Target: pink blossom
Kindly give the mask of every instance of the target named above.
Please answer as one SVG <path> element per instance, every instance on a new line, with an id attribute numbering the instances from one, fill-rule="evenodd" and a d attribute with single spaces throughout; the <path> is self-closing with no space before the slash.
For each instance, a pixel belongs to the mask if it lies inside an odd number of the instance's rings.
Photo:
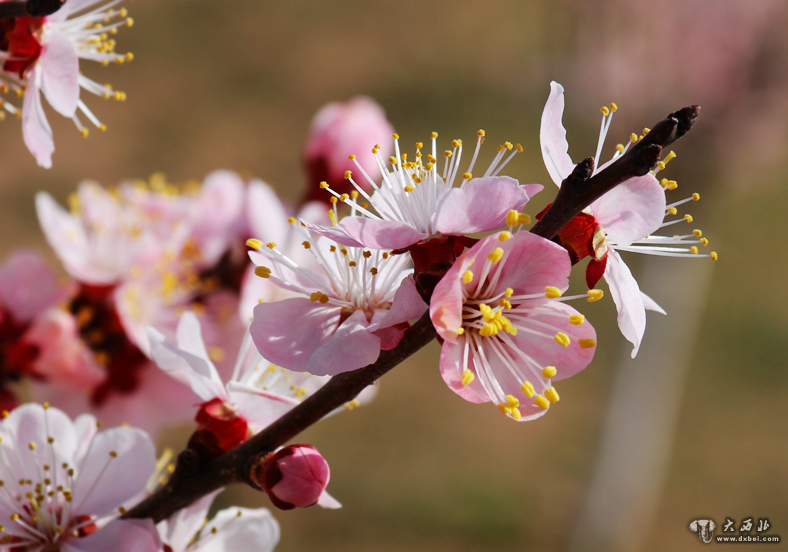
<path id="1" fill-rule="evenodd" d="M 487 237 L 461 255 L 435 288 L 430 305 L 431 320 L 443 341 L 439 366 L 444 380 L 453 391 L 470 402 L 495 402 L 506 415 L 518 421 L 532 420 L 543 415 L 559 397 L 551 381 L 566 379 L 584 369 L 592 359 L 596 344 L 594 329 L 578 312 L 558 299 L 567 288 L 570 263 L 566 250 L 552 242 L 524 231 L 513 234 L 505 231 Z"/>
<path id="2" fill-rule="evenodd" d="M 250 474 L 251 479 L 267 493 L 274 505 L 283 510 L 308 507 L 317 504 L 330 479 L 330 469 L 328 463 L 314 446 L 305 444 L 290 445 L 256 460 Z"/>
<path id="3" fill-rule="evenodd" d="M 235 552 L 272 552 L 279 541 L 280 531 L 278 523 L 268 510 L 264 508 L 253 509 L 234 507 L 219 511 L 212 520 L 207 521 L 207 515 L 212 502 L 220 490 L 209 494 L 177 512 L 167 520 L 159 522 L 156 526 L 162 545 L 163 552 L 225 552 L 231 550 Z"/>
<path id="4" fill-rule="evenodd" d="M 351 207 L 351 216 L 346 217 L 331 227 L 315 225 L 309 227 L 345 246 L 381 249 L 404 249 L 433 237 L 460 235 L 494 230 L 503 226 L 505 217 L 509 210 L 521 210 L 532 196 L 544 188 L 538 184 L 521 186 L 515 179 L 498 174 L 522 147 L 508 143 L 498 148 L 498 153 L 481 177 L 472 174 L 485 132 L 480 130 L 471 162 L 464 173 L 459 173 L 463 148 L 461 140 L 453 140 L 451 149 L 441 154 L 445 159 L 443 170 L 439 168 L 437 148 L 437 133 L 432 133 L 432 154 L 427 154 L 427 163 L 423 161 L 422 143 L 418 143 L 414 160 L 408 161 L 400 152 L 398 136 L 394 134 L 396 156 L 385 160 L 375 147 L 378 170 L 383 178 L 380 185 L 375 184 L 361 164 L 356 165 L 362 176 L 359 182 L 367 182 L 374 192 L 369 195 L 349 172 L 346 176 L 355 188 L 356 194 L 343 195 L 328 186 L 327 191 Z M 458 177 L 461 181 L 459 186 L 453 186 Z"/>
<path id="5" fill-rule="evenodd" d="M 319 189 L 318 184 L 324 181 L 342 193 L 349 193 L 353 188 L 344 179 L 345 171 L 355 169 L 354 162 L 348 159 L 349 154 L 358 153 L 357 160 L 362 168 L 370 173 L 377 170 L 377 161 L 371 151 L 375 145 L 386 144 L 381 155 L 387 156 L 391 154 L 392 148 L 389 138 L 394 129 L 387 119 L 383 110 L 373 99 L 365 96 L 358 96 L 346 102 L 332 102 L 322 107 L 313 118 L 305 147 L 305 162 L 309 178 L 308 199 L 327 202 L 328 197 Z"/>
<path id="6" fill-rule="evenodd" d="M 698 194 L 666 206 L 665 190 L 675 188 L 674 182 L 664 179 L 660 183 L 655 176 L 675 154 L 671 152 L 657 169 L 643 176 L 627 180 L 594 202 L 559 233 L 559 237 L 575 262 L 590 256 L 586 274 L 587 286 L 592 289 L 603 275 L 618 310 L 618 321 L 622 334 L 634 345 L 632 357 L 636 356 L 645 331 L 647 309 L 666 314 L 653 300 L 641 292 L 637 283 L 617 251 L 634 251 L 675 256 L 691 256 L 716 258 L 716 253 L 700 255 L 695 244 L 708 244 L 706 238 L 699 240 L 701 233 L 698 229 L 690 234 L 670 238 L 651 235 L 658 229 L 683 221 L 692 222 L 692 216 L 664 223 L 665 215 L 677 213 L 676 207 L 699 198 Z M 541 131 L 541 144 L 544 161 L 552 179 L 559 187 L 575 166 L 568 153 L 568 143 L 562 121 L 564 106 L 564 91 L 560 84 L 552 81 L 550 94 L 542 116 Z M 603 107 L 603 118 L 595 159 L 599 159 L 617 105 Z M 612 159 L 596 168 L 596 173 L 625 153 L 639 138 L 633 134 L 625 145 L 618 145 Z M 686 245 L 691 247 L 667 247 Z"/>
<path id="7" fill-rule="evenodd" d="M 129 427 L 120 427 L 98 432 L 96 419 L 89 415 L 80 416 L 73 422 L 60 410 L 36 404 L 24 404 L 13 411 L 0 424 L 0 467 L 8 500 L 0 501 L 0 514 L 6 521 L 4 534 L 18 550 L 54 549 L 71 552 L 97 552 L 102 550 L 157 551 L 157 542 L 151 521 L 124 521 L 115 519 L 120 515 L 119 508 L 142 491 L 156 466 L 154 445 L 143 431 Z"/>
<path id="8" fill-rule="evenodd" d="M 24 141 L 40 166 L 50 168 L 54 145 L 52 131 L 44 112 L 40 97 L 42 93 L 54 110 L 64 116 L 72 119 L 84 137 L 89 134 L 79 117 L 79 111 L 102 132 L 106 128 L 80 98 L 80 89 L 107 99 L 125 100 L 125 94 L 99 84 L 80 73 L 79 58 L 105 63 L 130 61 L 133 55 L 114 53 L 114 40 L 109 41 L 108 34 L 121 26 L 131 26 L 133 21 L 127 17 L 125 8 L 118 10 L 111 8 L 118 2 L 109 2 L 85 12 L 84 10 L 100 2 L 100 0 L 68 0 L 56 13 L 46 17 L 16 17 L 14 28 L 6 37 L 8 50 L 0 53 L 0 59 L 5 60 L 0 75 L 0 85 L 18 91 L 25 91 L 21 115 Z M 18 108 L 6 103 L 5 108 L 12 113 L 18 113 Z M 121 18 L 113 23 L 109 20 Z"/>
<path id="9" fill-rule="evenodd" d="M 314 241 L 307 227 L 301 227 L 304 239 L 303 246 L 311 252 L 321 269 L 313 270 L 300 266 L 280 251 L 274 242 L 264 246 L 257 240 L 249 240 L 248 244 L 257 250 L 250 254 L 257 267 L 256 273 L 282 288 L 298 293 L 301 297 L 260 304 L 254 309 L 254 318 L 250 331 L 255 344 L 262 355 L 273 363 L 295 371 L 304 371 L 317 375 L 332 375 L 369 365 L 377 359 L 382 348 L 389 349 L 397 345 L 408 326 L 408 321 L 416 319 L 427 309 L 416 289 L 411 273 L 409 254 L 393 255 L 385 252 L 338 246 L 323 236 Z"/>

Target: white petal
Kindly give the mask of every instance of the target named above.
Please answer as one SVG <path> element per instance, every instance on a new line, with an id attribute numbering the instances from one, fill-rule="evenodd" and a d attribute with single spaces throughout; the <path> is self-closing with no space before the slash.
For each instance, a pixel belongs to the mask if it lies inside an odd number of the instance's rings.
<path id="1" fill-rule="evenodd" d="M 223 490 L 222 488 L 208 494 L 186 507 L 177 512 L 167 520 L 160 522 L 157 526 L 162 541 L 167 544 L 176 552 L 186 551 L 188 545 L 194 536 L 199 532 L 203 525 L 215 496 Z"/>
<path id="2" fill-rule="evenodd" d="M 608 284 L 613 299 L 618 311 L 618 325 L 625 338 L 633 344 L 632 359 L 637 355 L 645 330 L 646 322 L 645 309 L 639 287 L 631 272 L 616 251 L 611 249 L 608 253 L 607 262 L 604 277 Z"/>
<path id="3" fill-rule="evenodd" d="M 76 48 L 70 39 L 64 34 L 52 29 L 47 36 L 39 61 L 42 74 L 41 88 L 47 100 L 57 112 L 69 118 L 73 116 L 76 111 L 79 98 L 80 88 L 78 81 L 79 73 L 79 64 Z"/>
<path id="4" fill-rule="evenodd" d="M 201 533 L 201 537 L 189 552 L 272 552 L 279 540 L 280 534 L 279 524 L 267 509 L 251 509 L 235 507 L 220 511 Z M 217 530 L 216 534 L 211 535 L 210 531 L 214 526 Z"/>
<path id="5" fill-rule="evenodd" d="M 22 112 L 22 126 L 24 142 L 36 159 L 37 163 L 44 168 L 51 168 L 52 164 L 51 158 L 54 151 L 54 144 L 52 131 L 44 112 L 36 82 L 38 68 L 34 68 L 28 75 L 28 88 L 24 97 Z"/>

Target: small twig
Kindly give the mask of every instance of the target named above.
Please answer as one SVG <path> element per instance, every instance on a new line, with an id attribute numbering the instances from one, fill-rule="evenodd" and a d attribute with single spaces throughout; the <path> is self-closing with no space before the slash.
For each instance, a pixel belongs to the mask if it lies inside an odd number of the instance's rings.
<path id="1" fill-rule="evenodd" d="M 65 2 L 65 0 L 8 0 L 10 1 L 0 2 L 0 18 L 31 17 L 44 17 L 52 14 L 59 10 Z"/>
<path id="2" fill-rule="evenodd" d="M 248 482 L 248 463 L 259 454 L 272 452 L 335 409 L 354 399 L 362 390 L 434 339 L 436 334 L 427 311 L 406 333 L 398 346 L 382 353 L 375 363 L 363 368 L 335 376 L 320 390 L 243 444 L 207 464 L 200 465 L 197 457 L 188 449 L 181 454 L 172 477 L 162 488 L 122 516 L 127 519 L 151 518 L 157 523 L 210 492 L 232 483 Z M 579 163 L 563 184 L 552 206 L 531 231 L 550 240 L 573 218 L 596 199 L 629 178 L 645 175 L 657 162 L 662 149 L 688 132 L 698 115 L 699 107 L 693 106 L 678 111 L 659 122 L 646 136 L 618 160 L 591 178 L 595 161 L 589 158 Z"/>

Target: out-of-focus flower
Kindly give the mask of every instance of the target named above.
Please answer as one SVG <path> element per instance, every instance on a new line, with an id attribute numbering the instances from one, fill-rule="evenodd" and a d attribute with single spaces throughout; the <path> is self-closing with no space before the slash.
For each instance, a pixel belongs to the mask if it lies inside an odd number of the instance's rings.
<path id="1" fill-rule="evenodd" d="M 250 472 L 250 479 L 267 493 L 274 505 L 283 510 L 308 507 L 317 504 L 330 479 L 330 469 L 328 463 L 314 446 L 306 444 L 294 444 L 285 447 L 273 453 L 256 458 Z"/>
<path id="2" fill-rule="evenodd" d="M 716 253 L 700 254 L 696 244 L 706 245 L 708 241 L 701 237 L 700 229 L 683 236 L 667 237 L 651 236 L 656 230 L 682 221 L 693 222 L 690 216 L 664 223 L 664 216 L 677 214 L 677 207 L 687 202 L 700 199 L 698 194 L 666 206 L 665 191 L 676 187 L 675 183 L 664 178 L 660 184 L 655 175 L 676 155 L 672 152 L 651 173 L 627 180 L 594 202 L 560 231 L 558 236 L 575 264 L 587 256 L 591 257 L 586 272 L 586 281 L 590 290 L 604 275 L 618 310 L 618 323 L 623 335 L 634 345 L 632 358 L 637 354 L 646 326 L 646 309 L 665 313 L 653 300 L 641 292 L 635 279 L 617 251 L 634 251 L 670 256 L 717 257 Z M 564 108 L 564 90 L 560 84 L 552 82 L 550 95 L 543 113 L 540 133 L 543 157 L 552 179 L 559 186 L 575 167 L 568 153 L 568 145 L 562 119 Z M 595 159 L 599 159 L 617 105 L 602 107 L 603 117 Z M 640 139 L 633 133 L 625 145 L 619 144 L 612 159 L 596 168 L 596 173 L 623 155 L 631 145 Z"/>
<path id="3" fill-rule="evenodd" d="M 203 497 L 175 514 L 167 520 L 161 521 L 156 525 L 162 544 L 162 552 L 272 552 L 278 543 L 280 536 L 279 524 L 267 509 L 262 508 L 254 509 L 235 507 L 219 511 L 210 522 L 206 520 L 210 506 L 219 490 Z"/>
<path id="4" fill-rule="evenodd" d="M 308 228 L 301 226 L 305 240 L 302 246 L 310 251 L 320 266 L 319 271 L 302 267 L 283 254 L 273 242 L 264 245 L 258 240 L 250 240 L 246 243 L 255 250 L 249 254 L 257 265 L 256 274 L 302 296 L 256 306 L 250 332 L 259 352 L 272 362 L 289 369 L 319 375 L 333 375 L 365 366 L 375 361 L 382 350 L 391 349 L 397 345 L 408 326 L 408 321 L 419 318 L 427 308 L 417 292 L 412 278 L 409 256 L 338 245 L 323 237 L 314 240 Z"/>
<path id="5" fill-rule="evenodd" d="M 393 131 L 393 127 L 386 118 L 384 111 L 373 99 L 365 96 L 358 96 L 346 102 L 332 102 L 321 108 L 313 118 L 305 147 L 305 163 L 309 179 L 306 199 L 327 202 L 328 196 L 319 189 L 319 183 L 325 181 L 334 189 L 342 193 L 349 193 L 353 188 L 344 178 L 345 171 L 354 169 L 355 165 L 347 156 L 353 153 L 358 153 L 357 160 L 362 168 L 369 173 L 377 172 L 377 162 L 372 150 L 383 147 L 382 155 L 390 156 L 392 148 L 389 138 Z"/>
<path id="6" fill-rule="evenodd" d="M 503 413 L 518 421 L 532 420 L 543 415 L 559 397 L 551 381 L 566 379 L 583 370 L 592 360 L 596 346 L 595 331 L 582 315 L 558 299 L 566 289 L 571 266 L 566 251 L 559 245 L 523 230 L 514 234 L 504 231 L 487 237 L 462 254 L 435 288 L 430 306 L 431 320 L 443 340 L 440 362 L 441 375 L 451 390 L 470 402 L 495 402 Z M 602 297 L 596 290 L 589 293 L 589 301 Z M 511 226 L 516 225 L 517 213 L 513 211 Z"/>
<path id="7" fill-rule="evenodd" d="M 265 243 L 276 243 L 279 249 L 300 266 L 317 268 L 318 266 L 312 254 L 302 246 L 303 234 L 296 225 L 296 221 L 304 219 L 320 224 L 328 224 L 329 220 L 323 202 L 311 201 L 301 206 L 298 210 L 283 202 L 271 187 L 261 181 L 257 180 L 251 182 L 248 187 L 246 202 L 246 216 L 248 223 L 249 237 L 253 236 Z M 254 273 L 254 265 L 250 263 L 243 280 L 241 295 L 240 314 L 243 321 L 251 321 L 254 307 L 261 301 L 268 302 L 293 297 L 297 295 L 273 284 L 270 280 L 256 277 Z M 247 259 L 245 249 L 243 259 Z"/>
<path id="8" fill-rule="evenodd" d="M 195 420 L 199 427 L 189 445 L 204 457 L 212 458 L 232 449 L 266 427 L 311 395 L 328 381 L 329 377 L 320 377 L 305 373 L 293 373 L 270 363 L 253 352 L 248 332 L 238 355 L 232 376 L 224 383 L 208 355 L 201 333 L 200 323 L 193 313 L 185 312 L 178 323 L 177 346 L 169 343 L 159 331 L 149 327 L 152 356 L 162 370 L 178 381 L 188 386 L 201 401 Z M 357 400 L 344 408 L 352 408 L 371 397 L 374 387 Z"/>
<path id="9" fill-rule="evenodd" d="M 107 129 L 80 99 L 80 89 L 107 99 L 125 100 L 125 92 L 113 91 L 111 85 L 101 85 L 80 73 L 79 58 L 97 61 L 105 65 L 130 61 L 133 57 L 131 53 L 119 54 L 115 52 L 115 35 L 119 26 L 132 26 L 133 20 L 127 16 L 126 8 L 114 9 L 118 2 L 109 2 L 85 12 L 102 0 L 68 0 L 56 13 L 45 17 L 21 17 L 5 21 L 0 28 L 0 59 L 4 60 L 0 77 L 0 92 L 13 91 L 24 98 L 21 113 L 24 141 L 40 166 L 50 168 L 54 145 L 52 131 L 44 112 L 40 97 L 41 92 L 54 110 L 73 120 L 82 135 L 87 137 L 88 131 L 77 114 L 81 111 L 87 119 L 102 131 Z M 11 113 L 20 114 L 19 109 L 5 102 L 3 106 Z"/>
<path id="10" fill-rule="evenodd" d="M 72 284 L 59 282 L 56 276 L 39 255 L 29 250 L 21 250 L 14 253 L 0 268 L 0 390 L 0 406 L 5 410 L 10 410 L 17 404 L 13 392 L 6 388 L 7 384 L 21 377 L 42 376 L 59 372 L 57 364 L 52 363 L 56 347 L 49 347 L 59 342 L 59 338 L 67 329 L 59 330 L 57 320 L 56 308 L 65 302 L 73 290 Z M 89 370 L 80 370 L 84 363 L 75 363 L 68 368 L 77 379 L 90 378 Z M 61 350 L 57 353 L 67 358 L 71 351 Z"/>
<path id="11" fill-rule="evenodd" d="M 60 410 L 36 404 L 25 404 L 14 410 L 0 424 L 0 468 L 6 500 L 0 501 L 0 514 L 5 519 L 3 545 L 17 551 L 54 550 L 92 552 L 117 549 L 119 542 L 136 551 L 156 551 L 158 543 L 151 521 L 127 521 L 115 519 L 124 511 L 122 505 L 140 493 L 155 468 L 155 452 L 153 444 L 144 432 L 130 427 L 120 427 L 98 432 L 96 419 L 89 415 L 80 416 L 73 422 Z"/>
<path id="12" fill-rule="evenodd" d="M 338 199 L 351 207 L 351 216 L 345 217 L 333 227 L 311 226 L 315 231 L 347 246 L 381 249 L 404 249 L 433 237 L 455 236 L 494 230 L 501 227 L 509 210 L 521 210 L 531 197 L 544 188 L 538 184 L 520 186 L 514 178 L 497 175 L 522 147 L 508 143 L 498 148 L 498 153 L 481 177 L 472 174 L 485 133 L 479 130 L 474 154 L 466 171 L 460 175 L 461 183 L 455 187 L 463 150 L 462 140 L 453 140 L 451 149 L 443 153 L 445 161 L 441 172 L 437 158 L 437 133 L 432 133 L 432 153 L 427 155 L 427 162 L 423 163 L 422 142 L 417 143 L 414 160 L 409 161 L 406 154 L 400 154 L 399 136 L 394 134 L 396 156 L 388 157 L 389 170 L 378 146 L 374 150 L 382 182 L 377 186 L 364 168 L 352 154 L 351 157 L 374 193 L 368 194 L 364 186 L 358 184 L 349 171 L 345 176 L 355 189 L 353 194 L 341 194 L 326 185 L 321 185 Z"/>

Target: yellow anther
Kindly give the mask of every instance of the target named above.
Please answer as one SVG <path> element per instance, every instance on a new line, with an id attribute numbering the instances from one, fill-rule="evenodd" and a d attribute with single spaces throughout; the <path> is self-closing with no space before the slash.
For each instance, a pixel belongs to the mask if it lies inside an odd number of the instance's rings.
<path id="1" fill-rule="evenodd" d="M 89 129 L 86 127 L 82 127 L 80 130 L 80 134 L 83 138 L 87 138 L 89 135 Z"/>
<path id="2" fill-rule="evenodd" d="M 486 133 L 485 132 L 483 129 L 479 129 L 477 132 L 477 136 L 482 137 L 484 137 Z"/>
<path id="3" fill-rule="evenodd" d="M 635 142 L 637 142 L 638 138 L 636 134 L 632 133 L 630 136 L 630 141 L 634 143 Z"/>
<path id="4" fill-rule="evenodd" d="M 601 290 L 596 289 L 592 289 L 587 292 L 588 297 L 587 300 L 589 302 L 594 302 L 598 301 L 602 299 L 605 293 Z"/>
<path id="5" fill-rule="evenodd" d="M 515 149 L 519 152 L 522 153 L 524 150 L 523 146 L 519 143 L 515 145 Z"/>
<path id="6" fill-rule="evenodd" d="M 134 23 L 134 21 L 132 18 L 128 17 L 125 21 L 125 25 L 128 27 L 132 27 Z"/>
<path id="7" fill-rule="evenodd" d="M 357 266 L 357 263 L 355 261 L 351 261 L 347 264 L 351 267 L 353 267 Z"/>
<path id="8" fill-rule="evenodd" d="M 271 277 L 271 272 L 270 268 L 262 266 L 256 266 L 254 270 L 256 276 L 266 279 Z"/>
<path id="9" fill-rule="evenodd" d="M 616 112 L 618 108 L 616 103 L 610 103 L 610 105 L 609 106 L 611 111 Z"/>
<path id="10" fill-rule="evenodd" d="M 699 251 L 697 247 L 696 246 L 692 246 L 690 249 L 690 250 L 693 255 L 697 255 Z"/>
<path id="11" fill-rule="evenodd" d="M 335 204 L 339 201 L 338 200 L 337 197 L 333 196 L 330 198 L 329 199 L 330 203 Z"/>
<path id="12" fill-rule="evenodd" d="M 667 178 L 662 178 L 660 182 L 660 185 L 664 188 L 666 188 L 668 186 L 668 182 L 669 182 Z"/>
<path id="13" fill-rule="evenodd" d="M 701 238 L 700 241 L 701 242 L 703 246 L 707 246 L 709 242 L 707 238 L 703 237 L 705 238 Z"/>
<path id="14" fill-rule="evenodd" d="M 460 327 L 457 331 L 457 335 L 463 335 L 465 332 L 464 328 Z"/>
<path id="15" fill-rule="evenodd" d="M 321 181 L 319 185 L 319 186 L 321 189 L 325 189 L 329 188 L 329 184 L 325 181 Z"/>
<path id="16" fill-rule="evenodd" d="M 110 451 L 109 454 L 110 457 L 115 458 L 117 457 L 117 452 L 115 451 Z"/>
<path id="17" fill-rule="evenodd" d="M 508 300 L 501 298 L 498 303 L 500 307 L 504 308 L 505 309 L 511 309 L 512 307 L 511 303 Z"/>
<path id="18" fill-rule="evenodd" d="M 501 259 L 504 253 L 503 249 L 499 247 L 498 247 L 490 253 L 486 258 L 494 264 L 497 264 Z"/>
<path id="19" fill-rule="evenodd" d="M 603 116 L 608 116 L 610 113 L 610 111 L 608 107 L 606 106 L 602 106 L 600 110 L 602 112 Z"/>
<path id="20" fill-rule="evenodd" d="M 678 186 L 676 181 L 674 180 L 669 180 L 667 184 L 667 189 L 670 190 L 675 190 Z"/>
<path id="21" fill-rule="evenodd" d="M 356 155 L 352 154 L 351 154 L 347 156 L 349 160 L 354 160 L 356 159 Z"/>
<path id="22" fill-rule="evenodd" d="M 550 407 L 550 403 L 546 398 L 541 395 L 536 395 L 534 402 L 535 405 L 545 410 L 546 410 Z"/>
<path id="23" fill-rule="evenodd" d="M 372 267 L 370 270 L 370 272 L 373 276 L 378 274 L 378 269 L 376 267 Z"/>
<path id="24" fill-rule="evenodd" d="M 547 366 L 542 369 L 542 373 L 543 377 L 549 379 L 553 377 L 557 374 L 557 369 L 553 366 Z"/>
<path id="25" fill-rule="evenodd" d="M 125 61 L 129 62 L 133 60 L 134 58 L 134 54 L 131 52 L 127 52 L 125 55 Z"/>
<path id="26" fill-rule="evenodd" d="M 343 202 L 344 202 L 348 201 L 350 197 L 349 194 L 343 193 L 342 195 L 341 193 L 339 200 Z"/>
<path id="27" fill-rule="evenodd" d="M 473 279 L 473 272 L 469 270 L 466 270 L 463 275 L 462 280 L 463 284 L 469 284 Z"/>
<path id="28" fill-rule="evenodd" d="M 270 248 L 268 249 L 273 249 L 278 245 L 274 242 L 270 242 L 266 244 L 266 247 Z"/>
<path id="29" fill-rule="evenodd" d="M 507 404 L 509 403 L 499 403 L 498 406 L 499 410 L 504 414 L 509 415 L 507 414 L 511 414 L 511 407 Z"/>
<path id="30" fill-rule="evenodd" d="M 305 241 L 302 242 L 302 246 L 306 249 L 310 249 L 311 248 L 311 244 L 310 242 L 305 240 Z"/>
<path id="31" fill-rule="evenodd" d="M 36 444 L 34 442 L 30 442 L 28 446 L 28 448 L 32 451 L 36 450 Z"/>
<path id="32" fill-rule="evenodd" d="M 415 190 L 415 186 L 409 184 L 404 187 L 404 191 L 409 192 L 411 192 Z"/>
<path id="33" fill-rule="evenodd" d="M 549 389 L 545 390 L 544 394 L 547 399 L 552 403 L 557 403 L 560 399 L 560 398 L 555 387 L 550 387 Z"/>
<path id="34" fill-rule="evenodd" d="M 518 399 L 511 395 L 506 395 L 506 399 L 508 404 L 511 408 L 515 408 L 519 406 L 520 405 L 520 401 Z"/>
<path id="35" fill-rule="evenodd" d="M 444 156 L 447 158 L 451 157 L 452 156 L 452 152 L 451 150 L 447 150 L 444 152 Z"/>
<path id="36" fill-rule="evenodd" d="M 350 196 L 355 199 L 359 197 L 359 192 L 355 190 L 353 190 L 352 192 L 351 190 Z"/>
<path id="37" fill-rule="evenodd" d="M 263 244 L 262 244 L 261 240 L 252 238 L 251 238 L 246 241 L 246 245 L 251 248 L 257 250 L 261 249 Z"/>
<path id="38" fill-rule="evenodd" d="M 463 178 L 466 180 L 469 180 L 473 178 L 473 177 L 472 173 L 468 172 L 467 172 L 463 174 Z"/>
<path id="39" fill-rule="evenodd" d="M 431 138 L 434 139 L 438 137 L 438 133 L 436 132 L 432 132 L 431 134 Z"/>
<path id="40" fill-rule="evenodd" d="M 545 289 L 545 297 L 549 299 L 555 299 L 561 297 L 562 293 L 560 289 L 556 287 L 552 286 L 547 286 Z"/>
<path id="41" fill-rule="evenodd" d="M 401 153 L 401 157 L 403 161 L 407 161 L 407 153 L 403 153 L 402 155 Z"/>
<path id="42" fill-rule="evenodd" d="M 511 298 L 514 292 L 515 291 L 511 288 L 507 288 L 505 292 L 505 297 L 507 298 Z"/>
<path id="43" fill-rule="evenodd" d="M 415 145 L 417 149 L 419 149 L 423 148 L 423 143 L 421 142 L 417 142 Z"/>
<path id="44" fill-rule="evenodd" d="M 507 240 L 512 238 L 512 234 L 508 231 L 504 231 L 499 234 L 498 239 L 501 243 Z"/>
<path id="45" fill-rule="evenodd" d="M 648 134 L 650 131 L 650 129 L 648 128 L 644 128 L 642 132 L 642 133 L 644 136 Z"/>
<path id="46" fill-rule="evenodd" d="M 692 196 L 693 201 L 697 201 L 701 198 L 700 197 L 699 193 L 693 193 Z"/>
<path id="47" fill-rule="evenodd" d="M 718 254 L 715 252 L 711 252 L 710 256 L 713 261 L 716 261 L 718 258 Z"/>
<path id="48" fill-rule="evenodd" d="M 456 139 L 452 141 L 452 147 L 457 148 L 461 146 L 462 144 L 461 140 L 457 139 Z"/>
<path id="49" fill-rule="evenodd" d="M 587 338 L 585 339 L 579 339 L 578 342 L 579 346 L 584 349 L 592 348 L 596 346 L 596 340 L 591 338 Z"/>
<path id="50" fill-rule="evenodd" d="M 569 346 L 571 342 L 570 338 L 566 334 L 562 332 L 559 332 L 554 336 L 554 340 L 560 345 L 564 347 L 568 347 Z"/>
<path id="51" fill-rule="evenodd" d="M 522 416 L 520 410 L 517 408 L 512 408 L 511 411 L 511 416 L 516 420 L 520 420 Z"/>
<path id="52" fill-rule="evenodd" d="M 531 219 L 529 215 L 524 213 L 519 213 L 517 223 L 522 225 L 529 224 L 531 223 Z"/>
<path id="53" fill-rule="evenodd" d="M 702 235 L 702 231 L 699 229 L 694 229 L 693 232 L 694 236 L 699 237 L 703 236 Z"/>
<path id="54" fill-rule="evenodd" d="M 667 209 L 667 213 L 671 215 L 676 215 L 677 213 L 677 209 L 674 207 L 672 207 Z"/>
<path id="55" fill-rule="evenodd" d="M 393 133 L 392 136 L 395 140 L 398 140 L 399 139 L 399 135 L 397 133 Z"/>
<path id="56" fill-rule="evenodd" d="M 288 222 L 291 224 L 295 224 L 297 222 L 295 218 L 293 217 L 288 217 Z"/>
<path id="57" fill-rule="evenodd" d="M 585 320 L 585 319 L 584 315 L 580 314 L 575 314 L 577 315 L 570 315 L 569 318 L 569 322 L 573 325 L 578 326 L 583 324 Z"/>
<path id="58" fill-rule="evenodd" d="M 693 218 L 691 215 L 687 214 L 684 217 L 685 220 L 689 223 L 693 222 Z"/>
<path id="59" fill-rule="evenodd" d="M 517 226 L 519 218 L 519 213 L 515 210 L 510 210 L 507 214 L 505 220 L 506 225 L 510 227 Z"/>
<path id="60" fill-rule="evenodd" d="M 623 152 L 624 150 L 624 146 L 621 144 L 617 144 L 615 148 L 618 152 Z"/>
<path id="61" fill-rule="evenodd" d="M 666 165 L 664 161 L 659 161 L 657 162 L 657 166 L 660 170 L 664 170 Z"/>
<path id="62" fill-rule="evenodd" d="M 350 170 L 346 170 L 344 173 L 344 178 L 346 179 L 350 179 L 352 174 L 352 171 Z"/>

